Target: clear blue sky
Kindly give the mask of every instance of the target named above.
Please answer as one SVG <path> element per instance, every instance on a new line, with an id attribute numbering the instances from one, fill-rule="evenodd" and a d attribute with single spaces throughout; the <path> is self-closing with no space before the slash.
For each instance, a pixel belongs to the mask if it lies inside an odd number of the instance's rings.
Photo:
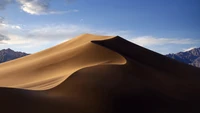
<path id="1" fill-rule="evenodd" d="M 0 0 L 0 49 L 9 48 L 20 51 L 24 51 L 30 53 L 36 52 L 52 46 L 83 33 L 92 33 L 104 35 L 118 35 L 135 43 L 160 53 L 162 54 L 173 53 L 180 51 L 184 51 L 191 48 L 200 47 L 200 0 Z"/>

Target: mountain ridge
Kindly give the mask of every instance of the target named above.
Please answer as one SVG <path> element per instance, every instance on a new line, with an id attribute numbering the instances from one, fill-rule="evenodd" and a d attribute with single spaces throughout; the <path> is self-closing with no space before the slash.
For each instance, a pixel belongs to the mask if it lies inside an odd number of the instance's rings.
<path id="1" fill-rule="evenodd" d="M 181 52 L 173 54 L 167 54 L 166 56 L 176 60 L 180 62 L 182 62 L 196 67 L 200 67 L 200 48 L 195 48 L 193 49 L 185 52 Z"/>
<path id="2" fill-rule="evenodd" d="M 5 49 L 0 50 L 0 63 L 1 63 L 12 60 L 22 57 L 29 55 L 28 53 L 17 51 L 15 51 L 9 48 Z"/>

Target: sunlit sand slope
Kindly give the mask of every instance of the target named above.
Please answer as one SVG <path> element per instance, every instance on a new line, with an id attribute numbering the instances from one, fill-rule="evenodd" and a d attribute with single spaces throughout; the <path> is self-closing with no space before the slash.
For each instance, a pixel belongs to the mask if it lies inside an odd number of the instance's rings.
<path id="1" fill-rule="evenodd" d="M 0 87 L 8 87 L 28 89 L 35 90 L 45 90 L 56 86 L 70 76 L 71 74 L 80 69 L 96 65 L 115 64 L 123 64 L 127 61 L 123 57 L 115 52 L 100 46 L 91 42 L 93 40 L 103 40 L 108 39 L 114 37 L 104 36 L 97 36 L 85 34 L 71 40 L 51 48 L 32 55 L 8 62 L 0 65 Z"/>

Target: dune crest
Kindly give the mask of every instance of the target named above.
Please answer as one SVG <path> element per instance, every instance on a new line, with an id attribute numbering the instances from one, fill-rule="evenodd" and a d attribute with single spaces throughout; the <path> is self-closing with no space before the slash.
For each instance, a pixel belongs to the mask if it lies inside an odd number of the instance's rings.
<path id="1" fill-rule="evenodd" d="M 120 64 L 125 64 L 126 62 L 125 58 L 113 51 L 105 48 L 99 45 L 92 43 L 92 41 L 99 40 L 99 41 L 113 38 L 115 37 L 109 36 L 100 36 L 88 34 L 84 34 L 56 46 L 40 52 L 18 59 L 8 62 L 0 64 L 0 87 L 8 87 L 25 89 L 34 90 L 46 90 L 54 87 L 60 84 L 66 79 L 73 73 L 83 68 L 97 65 Z"/>

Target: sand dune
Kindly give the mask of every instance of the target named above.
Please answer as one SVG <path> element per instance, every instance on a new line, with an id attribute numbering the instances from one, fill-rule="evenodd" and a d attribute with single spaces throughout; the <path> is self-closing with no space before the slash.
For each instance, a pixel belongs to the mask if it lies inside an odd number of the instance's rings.
<path id="1" fill-rule="evenodd" d="M 100 36 L 89 34 L 85 34 L 51 48 L 19 59 L 0 64 L 0 103 L 2 113 L 199 113 L 200 97 L 200 69 L 178 62 L 129 42 L 118 36 Z"/>
<path id="2" fill-rule="evenodd" d="M 35 54 L 19 59 L 9 62 L 0 65 L 0 86 L 5 87 L 21 88 L 25 89 L 36 90 L 45 90 L 54 87 L 63 81 L 76 71 L 83 68 L 92 66 L 96 65 L 115 64 L 123 64 L 127 61 L 123 57 L 115 52 L 90 42 L 92 40 L 103 40 L 108 38 L 112 38 L 114 37 L 98 36 L 94 36 L 87 34 L 75 38 L 67 42 Z"/>

